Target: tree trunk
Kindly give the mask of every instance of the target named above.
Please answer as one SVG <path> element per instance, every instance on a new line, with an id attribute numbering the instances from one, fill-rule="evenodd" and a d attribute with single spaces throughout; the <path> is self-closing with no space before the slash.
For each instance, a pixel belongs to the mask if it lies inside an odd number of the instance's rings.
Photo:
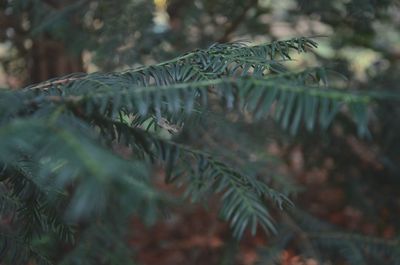
<path id="1" fill-rule="evenodd" d="M 81 54 L 75 54 L 67 50 L 63 44 L 63 43 L 44 38 L 35 39 L 31 52 L 31 56 L 29 64 L 29 78 L 28 83 L 36 83 L 56 77 L 76 72 L 83 72 L 84 70 Z"/>

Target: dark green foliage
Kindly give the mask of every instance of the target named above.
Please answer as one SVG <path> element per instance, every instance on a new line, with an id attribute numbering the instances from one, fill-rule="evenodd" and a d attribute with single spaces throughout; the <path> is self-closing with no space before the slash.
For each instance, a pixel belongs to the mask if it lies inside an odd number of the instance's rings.
<path id="1" fill-rule="evenodd" d="M 46 265 L 49 261 L 36 251 L 40 240 L 47 240 L 59 247 L 50 251 L 58 260 L 50 258 L 53 263 L 72 264 L 126 264 L 131 259 L 125 236 L 129 221 L 134 216 L 138 216 L 149 226 L 158 220 L 167 207 L 182 204 L 187 197 L 194 202 L 201 201 L 206 204 L 211 195 L 220 195 L 220 216 L 230 222 L 234 236 L 240 239 L 247 227 L 254 233 L 259 225 L 268 233 L 279 233 L 281 225 L 272 218 L 272 210 L 284 211 L 293 204 L 286 195 L 268 185 L 264 178 L 245 173 L 204 151 L 179 143 L 176 136 L 183 130 L 196 130 L 196 125 L 212 113 L 233 113 L 250 116 L 251 121 L 265 121 L 269 114 L 285 129 L 293 135 L 304 129 L 310 131 L 327 129 L 337 113 L 345 108 L 356 124 L 360 135 L 367 135 L 368 105 L 375 96 L 330 88 L 327 83 L 324 69 L 318 68 L 297 72 L 288 71 L 283 63 L 291 59 L 291 50 L 300 53 L 309 51 L 317 46 L 314 41 L 306 38 L 297 38 L 290 40 L 255 46 L 248 46 L 241 43 L 214 45 L 207 49 L 194 51 L 172 60 L 151 66 L 119 72 L 72 75 L 30 86 L 18 91 L 0 91 L 0 153 L 1 225 L 0 250 L 5 264 L 24 264 L 30 259 Z M 165 182 L 185 187 L 183 199 L 174 197 L 156 188 L 151 170 L 158 162 L 165 166 Z M 355 243 L 346 243 L 344 253 L 350 249 L 360 247 Z M 335 235 L 328 234 L 335 239 L 329 241 L 336 247 Z M 61 251 L 58 256 L 53 251 Z"/>
<path id="2" fill-rule="evenodd" d="M 290 244 L 296 246 L 305 257 L 311 257 L 323 264 L 332 260 L 341 260 L 346 262 L 346 264 L 372 264 L 383 261 L 389 264 L 399 264 L 399 248 L 400 244 L 399 240 L 385 240 L 372 237 L 342 232 L 333 226 L 318 220 L 299 210 L 293 209 L 286 216 L 285 214 L 280 227 L 279 233 L 282 237 L 277 237 L 271 247 L 265 248 L 260 251 L 262 256 L 261 261 L 270 264 L 279 264 L 279 256 L 283 248 Z"/>

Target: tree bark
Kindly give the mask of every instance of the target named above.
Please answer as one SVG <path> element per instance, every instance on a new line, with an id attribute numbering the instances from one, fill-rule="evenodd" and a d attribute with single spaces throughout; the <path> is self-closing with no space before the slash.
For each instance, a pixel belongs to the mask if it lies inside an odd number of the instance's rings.
<path id="1" fill-rule="evenodd" d="M 50 39 L 42 38 L 34 40 L 29 63 L 29 83 L 38 83 L 55 77 L 77 72 L 83 72 L 84 70 L 82 58 L 80 54 L 74 54 L 68 51 L 62 43 Z"/>

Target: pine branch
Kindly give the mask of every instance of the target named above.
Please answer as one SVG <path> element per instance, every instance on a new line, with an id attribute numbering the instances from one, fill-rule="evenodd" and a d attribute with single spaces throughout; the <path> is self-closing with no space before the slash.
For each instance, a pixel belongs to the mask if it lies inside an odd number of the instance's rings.
<path id="1" fill-rule="evenodd" d="M 225 110 L 244 113 L 248 119 L 256 121 L 269 116 L 294 135 L 302 128 L 312 131 L 318 128 L 327 129 L 342 108 L 356 122 L 360 134 L 368 134 L 368 105 L 383 98 L 376 93 L 339 90 L 330 87 L 324 68 L 311 68 L 301 72 L 293 72 L 286 69 L 282 63 L 291 60 L 291 51 L 304 52 L 316 47 L 316 42 L 305 37 L 249 47 L 242 43 L 216 44 L 204 50 L 197 50 L 160 64 L 112 73 L 77 74 L 55 79 L 16 91 L 0 91 L 0 180 L 8 193 L 0 196 L 1 213 L 15 214 L 14 206 L 20 210 L 12 226 L 25 225 L 31 235 L 53 232 L 63 241 L 73 241 L 73 224 L 87 223 L 86 229 L 80 230 L 79 235 L 85 235 L 70 255 L 83 257 L 88 245 L 95 251 L 105 252 L 105 248 L 94 241 L 122 243 L 122 232 L 116 236 L 111 232 L 117 224 L 125 224 L 132 215 L 140 215 L 147 225 L 155 222 L 161 206 L 175 201 L 151 184 L 148 168 L 158 161 L 165 165 L 165 181 L 186 187 L 184 197 L 193 201 L 206 200 L 211 195 L 221 195 L 220 215 L 230 222 L 235 237 L 240 238 L 248 227 L 254 235 L 259 225 L 269 232 L 281 231 L 283 223 L 276 224 L 270 213 L 271 201 L 281 208 L 292 204 L 287 197 L 267 185 L 263 179 L 246 174 L 209 154 L 186 145 L 176 143 L 175 138 L 167 140 L 150 131 L 150 126 L 180 133 L 183 122 L 203 113 Z M 285 227 L 283 231 L 288 238 L 295 236 L 301 231 L 300 239 L 307 239 L 310 250 L 320 240 L 309 233 L 316 230 L 320 236 L 326 233 L 332 248 L 342 251 L 349 261 L 361 261 L 363 256 L 357 245 L 365 238 L 338 239 L 343 235 L 334 236 L 335 230 L 316 221 L 305 218 L 295 222 L 301 230 Z M 122 145 L 130 151 L 123 156 L 117 152 L 115 145 Z M 24 229 L 15 229 L 10 233 L 17 239 L 22 238 Z M 26 245 L 32 245 L 33 236 L 26 236 Z M 94 263 L 97 258 L 87 257 L 87 263 Z M 94 233 L 101 228 L 104 233 L 99 236 Z M 398 248 L 398 242 L 386 247 Z M 377 246 L 381 244 L 370 242 L 366 245 Z M 281 246 L 290 239 L 282 239 Z M 15 199 L 18 205 L 13 205 L 11 199 Z"/>
<path id="2" fill-rule="evenodd" d="M 249 57 L 255 59 L 256 64 L 260 59 L 264 60 L 268 58 L 273 62 L 275 56 L 279 55 L 284 59 L 290 59 L 289 52 L 290 48 L 299 52 L 304 52 L 308 49 L 315 48 L 317 43 L 307 38 L 296 38 L 290 40 L 274 42 L 270 44 L 258 45 L 249 47 L 241 43 L 227 44 L 219 44 L 211 46 L 209 49 L 193 51 L 181 56 L 155 65 L 145 66 L 135 69 L 130 69 L 116 74 L 119 75 L 131 75 L 137 73 L 148 75 L 148 74 L 152 74 L 152 71 L 162 69 L 166 72 L 165 67 L 172 66 L 170 67 L 194 64 L 200 64 L 200 67 L 206 69 L 212 67 L 211 71 L 207 69 L 207 72 L 212 73 L 216 70 L 215 65 L 212 68 L 214 62 L 210 62 L 207 60 L 213 58 L 219 60 L 223 59 L 218 65 L 219 68 L 232 62 L 235 60 L 243 60 L 243 57 Z M 59 85 L 63 85 L 81 80 L 86 76 L 81 74 L 79 75 L 72 75 L 56 79 L 50 80 L 46 82 L 31 86 L 26 87 L 31 90 L 42 89 L 46 90 L 52 87 L 56 87 Z M 106 76 L 115 74 L 109 74 L 103 74 Z M 229 62 L 225 62 L 228 58 Z"/>
<path id="3" fill-rule="evenodd" d="M 305 82 L 293 82 L 290 78 L 298 78 L 305 73 L 289 75 L 285 74 L 259 79 L 246 77 L 240 78 L 222 78 L 164 85 L 140 86 L 132 86 L 129 80 L 117 77 L 110 77 L 106 80 L 104 77 L 90 76 L 63 89 L 63 96 L 57 95 L 39 96 L 31 98 L 25 104 L 38 106 L 42 104 L 53 103 L 69 104 L 76 107 L 82 106 L 89 114 L 94 111 L 99 112 L 103 115 L 112 115 L 117 112 L 123 110 L 128 113 L 137 113 L 143 116 L 154 113 L 158 118 L 162 112 L 178 113 L 183 110 L 187 113 L 191 113 L 195 104 L 206 108 L 213 92 L 213 98 L 217 97 L 222 105 L 229 109 L 235 108 L 241 111 L 249 111 L 257 119 L 264 117 L 268 114 L 274 101 L 276 105 L 274 113 L 275 119 L 279 121 L 284 129 L 289 129 L 293 135 L 297 133 L 301 120 L 305 120 L 307 129 L 312 131 L 319 115 L 319 123 L 322 128 L 327 128 L 342 105 L 348 105 L 355 120 L 359 127 L 360 134 L 367 134 L 366 126 L 367 122 L 366 107 L 373 99 L 368 93 L 351 93 L 343 91 L 306 85 Z M 114 83 L 118 85 L 109 85 Z"/>
<path id="4" fill-rule="evenodd" d="M 229 166 L 217 160 L 207 153 L 170 141 L 162 139 L 121 122 L 110 120 L 97 116 L 95 119 L 97 125 L 105 130 L 109 130 L 110 135 L 115 133 L 114 139 L 123 144 L 132 142 L 140 144 L 152 160 L 156 159 L 165 163 L 166 179 L 166 183 L 178 183 L 185 182 L 187 187 L 185 196 L 191 197 L 192 201 L 204 200 L 211 193 L 222 193 L 222 200 L 221 213 L 224 218 L 230 220 L 232 225 L 235 237 L 241 238 L 245 228 L 250 225 L 253 235 L 256 232 L 257 224 L 261 225 L 265 231 L 276 231 L 271 217 L 263 200 L 265 197 L 269 197 L 282 209 L 288 205 L 292 205 L 289 199 L 282 194 L 270 188 L 263 182 L 251 176 L 246 176 L 233 169 Z M 189 173 L 185 175 L 179 175 L 182 170 Z"/>

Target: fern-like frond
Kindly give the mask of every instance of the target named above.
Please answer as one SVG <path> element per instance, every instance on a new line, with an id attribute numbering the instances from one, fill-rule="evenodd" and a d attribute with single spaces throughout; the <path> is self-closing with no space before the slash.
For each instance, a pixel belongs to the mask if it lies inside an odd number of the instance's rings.
<path id="1" fill-rule="evenodd" d="M 305 52 L 317 47 L 317 43 L 308 38 L 301 37 L 283 41 L 278 41 L 267 44 L 253 46 L 249 46 L 244 43 L 216 44 L 211 46 L 207 49 L 190 52 L 171 60 L 154 65 L 141 67 L 136 69 L 131 69 L 118 73 L 108 74 L 123 76 L 130 79 L 131 83 L 143 86 L 154 85 L 164 85 L 173 83 L 203 80 L 214 79 L 227 74 L 231 76 L 239 71 L 241 76 L 251 74 L 259 75 L 264 74 L 268 69 L 272 72 L 281 72 L 282 68 L 277 57 L 281 60 L 291 60 L 290 51 Z M 84 73 L 72 75 L 54 79 L 40 84 L 27 87 L 27 89 L 42 90 L 55 89 L 60 86 L 77 81 L 85 77 Z"/>
<path id="2" fill-rule="evenodd" d="M 270 199 L 282 209 L 284 206 L 291 205 L 290 200 L 282 194 L 269 187 L 262 181 L 252 176 L 245 175 L 223 163 L 217 160 L 208 154 L 198 150 L 160 138 L 147 132 L 142 129 L 131 127 L 125 123 L 102 119 L 98 120 L 94 119 L 96 124 L 110 135 L 114 135 L 113 139 L 124 145 L 130 146 L 136 154 L 141 149 L 149 158 L 149 160 L 162 162 L 165 166 L 165 179 L 167 183 L 174 183 L 180 186 L 186 187 L 185 196 L 189 198 L 193 201 L 203 201 L 213 194 L 222 194 L 221 216 L 231 222 L 235 237 L 240 238 L 246 227 L 251 227 L 252 234 L 256 233 L 257 225 L 261 225 L 267 232 L 275 232 L 275 227 L 267 207 L 265 199 Z M 137 148 L 138 143 L 141 147 Z"/>
<path id="3" fill-rule="evenodd" d="M 127 114 L 153 115 L 161 118 L 161 113 L 191 113 L 196 106 L 204 108 L 217 99 L 224 106 L 228 109 L 236 109 L 247 112 L 252 113 L 255 119 L 259 119 L 271 113 L 274 118 L 285 128 L 295 135 L 303 120 L 308 130 L 313 130 L 317 124 L 326 129 L 343 106 L 347 106 L 358 126 L 360 135 L 367 133 L 367 104 L 374 99 L 367 94 L 351 93 L 324 87 L 307 85 L 305 80 L 299 79 L 305 73 L 294 75 L 289 77 L 286 73 L 269 78 L 223 78 L 210 80 L 189 82 L 168 85 L 143 87 L 134 85 L 128 80 L 115 77 L 109 79 L 102 76 L 94 75 L 78 81 L 62 90 L 66 95 L 54 94 L 35 96 L 30 99 L 30 104 L 37 105 L 51 103 L 63 103 L 77 107 L 82 106 L 82 110 L 90 115 L 96 112 L 111 117 L 116 117 L 120 111 Z M 293 81 L 295 75 L 299 78 Z"/>

